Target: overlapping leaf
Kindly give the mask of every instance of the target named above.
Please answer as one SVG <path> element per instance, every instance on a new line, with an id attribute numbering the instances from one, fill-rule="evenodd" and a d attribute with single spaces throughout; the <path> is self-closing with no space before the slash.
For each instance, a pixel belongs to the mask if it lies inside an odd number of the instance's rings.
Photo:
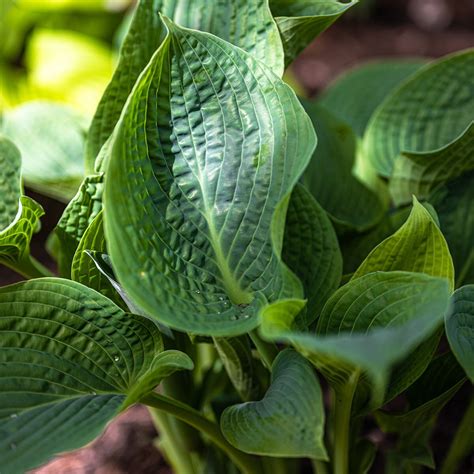
<path id="1" fill-rule="evenodd" d="M 303 182 L 317 200 L 339 226 L 343 228 L 350 228 L 360 231 L 365 230 L 376 224 L 383 217 L 384 207 L 378 196 L 364 185 L 353 173 L 356 155 L 357 139 L 350 128 L 322 107 L 313 102 L 304 101 L 303 105 L 308 113 L 318 134 L 318 145 L 313 155 L 312 159 L 303 176 Z"/>
<path id="2" fill-rule="evenodd" d="M 27 185 L 40 192 L 67 202 L 75 193 L 84 175 L 83 164 L 83 151 L 86 129 L 83 119 L 70 109 L 63 105 L 45 102 L 30 102 L 4 113 L 1 131 L 15 142 L 20 150 L 22 157 L 22 175 Z"/>
<path id="3" fill-rule="evenodd" d="M 395 204 L 400 205 L 410 201 L 413 194 L 420 198 L 427 198 L 432 190 L 437 186 L 457 177 L 468 171 L 474 169 L 474 121 L 457 139 L 438 150 L 429 152 L 404 152 L 395 160 L 393 172 L 390 182 L 390 190 Z"/>
<path id="4" fill-rule="evenodd" d="M 303 283 L 307 305 L 294 323 L 299 326 L 307 327 L 316 319 L 328 298 L 338 288 L 342 274 L 342 259 L 336 234 L 330 221 L 325 212 L 303 186 L 298 184 L 292 193 L 288 208 L 282 256 L 284 261 L 295 273 Z"/>
<path id="5" fill-rule="evenodd" d="M 311 2 L 304 0 L 270 0 L 270 7 L 278 26 L 283 43 L 285 55 L 285 65 L 291 63 L 302 50 L 315 38 L 325 30 L 350 8 L 359 2 L 354 0 L 345 3 L 334 0 L 318 0 Z"/>
<path id="6" fill-rule="evenodd" d="M 470 380 L 474 383 L 474 285 L 467 285 L 454 292 L 450 309 L 446 316 L 446 334 L 452 350 L 461 365 L 467 374 Z"/>
<path id="7" fill-rule="evenodd" d="M 121 49 L 119 63 L 115 73 L 97 109 L 89 134 L 86 157 L 86 162 L 89 174 L 94 171 L 94 161 L 102 146 L 111 134 L 118 120 L 125 102 L 137 79 L 166 35 L 166 29 L 160 19 L 159 12 L 183 26 L 212 33 L 250 52 L 269 66 L 275 74 L 281 76 L 283 72 L 283 52 L 278 29 L 273 19 L 266 0 L 221 0 L 209 2 L 205 0 L 197 0 L 190 2 L 186 0 L 140 0 L 129 30 Z"/>
<path id="8" fill-rule="evenodd" d="M 452 289 L 454 288 L 454 270 L 452 261 L 446 241 L 437 224 L 428 210 L 414 198 L 412 211 L 406 222 L 399 230 L 379 244 L 376 248 L 372 250 L 353 275 L 353 280 L 374 271 L 407 271 L 425 273 L 429 275 L 443 277 L 448 280 Z"/>
<path id="9" fill-rule="evenodd" d="M 324 410 L 321 389 L 311 365 L 300 354 L 288 348 L 279 354 L 272 365 L 272 378 L 270 387 L 261 401 L 245 403 L 228 407 L 221 416 L 221 426 L 223 434 L 232 445 L 245 452 L 276 457 L 308 457 L 318 459 L 328 459 L 323 441 L 324 431 Z"/>
<path id="10" fill-rule="evenodd" d="M 384 176 L 391 176 L 395 159 L 403 152 L 426 152 L 436 150 L 449 144 L 463 132 L 473 120 L 474 96 L 471 86 L 471 78 L 474 74 L 474 50 L 470 49 L 438 60 L 421 69 L 390 94 L 373 115 L 365 132 L 363 151 L 377 171 Z"/>
<path id="11" fill-rule="evenodd" d="M 314 129 L 291 89 L 261 63 L 240 49 L 212 35 L 179 27 L 166 20 L 170 32 L 140 78 L 114 135 L 113 150 L 108 164 L 104 198 L 106 235 L 108 247 L 118 279 L 131 299 L 147 313 L 172 327 L 190 332 L 219 336 L 230 336 L 246 332 L 258 325 L 258 312 L 263 303 L 283 296 L 302 297 L 301 284 L 282 262 L 280 256 L 283 238 L 286 208 L 290 192 L 307 164 L 315 145 Z"/>
<path id="12" fill-rule="evenodd" d="M 15 145 L 9 140 L 0 136 L 0 194 L 1 198 L 0 207 L 0 231 L 9 226 L 14 220 L 17 214 L 20 205 L 19 201 L 21 194 L 21 156 L 19 151 Z"/>
<path id="13" fill-rule="evenodd" d="M 360 65 L 345 73 L 326 88 L 318 99 L 318 103 L 328 109 L 338 118 L 350 126 L 358 137 L 362 137 L 369 119 L 377 107 L 387 96 L 391 91 L 421 67 L 424 63 L 420 60 L 381 60 Z"/>
<path id="14" fill-rule="evenodd" d="M 53 278 L 46 278 L 25 282 L 0 289 L 0 456 L 2 460 L 2 469 L 11 474 L 20 473 L 43 462 L 56 453 L 77 448 L 87 443 L 100 433 L 108 421 L 120 411 L 153 389 L 163 377 L 176 370 L 192 368 L 192 362 L 186 355 L 176 351 L 164 351 L 160 334 L 155 324 L 147 318 L 126 313 L 106 298 L 94 291 L 75 282 Z"/>
<path id="15" fill-rule="evenodd" d="M 292 330 L 292 320 L 301 308 L 301 303 L 294 300 L 281 301 L 268 306 L 262 316 L 262 333 L 266 338 L 290 342 L 314 364 L 337 390 L 343 390 L 347 383 L 359 377 L 364 383 L 369 382 L 372 391 L 371 406 L 381 406 L 391 367 L 429 337 L 439 327 L 448 304 L 449 292 L 448 282 L 444 279 L 431 277 L 423 274 L 396 271 L 370 273 L 351 281 L 339 289 L 327 302 L 318 321 L 316 333 L 312 334 Z"/>

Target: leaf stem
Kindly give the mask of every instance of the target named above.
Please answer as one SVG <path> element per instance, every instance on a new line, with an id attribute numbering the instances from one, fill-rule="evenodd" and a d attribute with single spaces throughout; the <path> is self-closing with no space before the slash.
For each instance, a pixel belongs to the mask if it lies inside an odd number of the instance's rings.
<path id="1" fill-rule="evenodd" d="M 270 370 L 272 366 L 273 362 L 279 351 L 277 347 L 274 343 L 270 343 L 265 341 L 258 335 L 257 330 L 254 330 L 249 333 L 249 335 L 257 350 L 265 366 Z"/>
<path id="2" fill-rule="evenodd" d="M 54 274 L 31 255 L 28 255 L 27 257 L 17 262 L 13 263 L 5 263 L 9 268 L 26 278 L 29 279 L 54 276 Z"/>
<path id="3" fill-rule="evenodd" d="M 443 462 L 440 474 L 450 474 L 458 471 L 459 464 L 468 454 L 474 446 L 474 396 L 471 396 L 471 399 L 467 409 L 452 441 L 448 452 Z"/>
<path id="4" fill-rule="evenodd" d="M 319 460 L 314 459 L 312 460 L 313 472 L 316 474 L 329 474 L 328 466 L 326 462 Z"/>
<path id="5" fill-rule="evenodd" d="M 261 474 L 262 470 L 260 464 L 259 459 L 251 455 L 242 452 L 233 447 L 223 436 L 218 425 L 206 418 L 196 410 L 185 404 L 173 399 L 157 393 L 153 392 L 144 397 L 141 402 L 151 407 L 165 411 L 207 435 L 217 446 L 221 448 L 238 467 L 246 474 Z"/>
<path id="6" fill-rule="evenodd" d="M 349 474 L 349 452 L 350 430 L 352 404 L 359 377 L 359 372 L 355 372 L 344 386 L 340 387 L 335 390 L 334 425 L 334 474 Z"/>

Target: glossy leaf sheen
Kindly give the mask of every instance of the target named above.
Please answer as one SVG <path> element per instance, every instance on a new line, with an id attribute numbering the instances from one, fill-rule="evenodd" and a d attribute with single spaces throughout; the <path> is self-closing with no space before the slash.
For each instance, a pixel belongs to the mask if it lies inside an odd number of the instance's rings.
<path id="1" fill-rule="evenodd" d="M 128 96 L 141 72 L 149 62 L 153 54 L 165 38 L 166 30 L 158 15 L 160 12 L 182 26 L 212 33 L 241 48 L 252 53 L 256 58 L 263 61 L 280 77 L 283 73 L 283 52 L 277 26 L 273 19 L 266 0 L 217 0 L 210 2 L 202 0 L 140 0 L 128 32 L 121 49 L 119 63 L 112 79 L 100 102 L 89 133 L 86 156 L 88 172 L 94 172 L 94 161 L 102 146 L 111 134 L 119 118 Z"/>
<path id="2" fill-rule="evenodd" d="M 45 461 L 54 454 L 82 446 L 101 433 L 107 422 L 120 411 L 153 389 L 163 377 L 176 370 L 192 368 L 192 362 L 186 355 L 175 351 L 164 352 L 160 334 L 155 324 L 147 318 L 125 313 L 108 299 L 88 288 L 72 281 L 53 278 L 45 278 L 21 283 L 0 289 L 0 454 L 3 470 L 9 473 L 20 473 Z"/>
<path id="3" fill-rule="evenodd" d="M 474 285 L 467 285 L 454 292 L 450 309 L 446 316 L 446 334 L 451 348 L 457 359 L 467 374 L 470 380 L 474 383 Z"/>
<path id="4" fill-rule="evenodd" d="M 262 64 L 243 51 L 209 34 L 178 27 L 166 20 L 170 33 L 137 83 L 116 132 L 105 187 L 105 229 L 109 250 L 119 281 L 133 301 L 145 311 L 171 327 L 190 332 L 218 336 L 230 336 L 246 332 L 258 325 L 258 310 L 266 300 L 272 301 L 284 295 L 301 297 L 301 284 L 280 259 L 286 206 L 292 189 L 307 163 L 315 144 L 315 136 L 311 123 L 299 104 L 292 90 Z"/>
<path id="5" fill-rule="evenodd" d="M 272 366 L 272 378 L 270 387 L 261 401 L 245 403 L 228 407 L 221 416 L 221 428 L 224 435 L 231 444 L 244 452 L 262 455 L 281 457 L 308 457 L 318 459 L 328 459 L 323 441 L 324 431 L 324 410 L 321 389 L 312 366 L 300 355 L 289 348 L 278 355 Z"/>
<path id="6" fill-rule="evenodd" d="M 395 160 L 401 152 L 426 152 L 436 150 L 450 143 L 464 131 L 473 119 L 474 95 L 471 90 L 472 78 L 474 74 L 474 49 L 470 49 L 440 59 L 421 69 L 390 94 L 373 115 L 369 123 L 364 139 L 364 153 L 378 172 L 384 176 L 391 176 Z"/>
<path id="7" fill-rule="evenodd" d="M 369 378 L 372 388 L 372 407 L 382 404 L 390 368 L 434 332 L 441 322 L 448 303 L 449 291 L 447 282 L 443 279 L 431 277 L 421 274 L 396 271 L 370 273 L 352 281 L 340 288 L 327 302 L 318 321 L 316 334 L 292 331 L 292 319 L 302 304 L 292 300 L 278 302 L 268 306 L 262 316 L 262 333 L 268 339 L 289 341 L 317 367 L 335 388 L 344 387 L 355 372 L 363 370 Z"/>
<path id="8" fill-rule="evenodd" d="M 306 306 L 295 322 L 298 326 L 307 327 L 316 319 L 329 296 L 338 288 L 342 274 L 342 259 L 335 231 L 326 213 L 302 185 L 297 184 L 292 193 L 288 208 L 282 256 L 284 261 L 295 273 L 303 283 L 305 295 L 308 301 Z"/>

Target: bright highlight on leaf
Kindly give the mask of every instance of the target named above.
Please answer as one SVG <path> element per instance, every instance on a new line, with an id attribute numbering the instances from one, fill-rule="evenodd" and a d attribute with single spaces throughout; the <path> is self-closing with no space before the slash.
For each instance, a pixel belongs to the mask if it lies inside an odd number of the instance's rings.
<path id="1" fill-rule="evenodd" d="M 307 163 L 315 145 L 315 136 L 310 122 L 290 88 L 262 64 L 243 51 L 211 35 L 179 27 L 165 20 L 170 32 L 136 85 L 115 134 L 105 187 L 105 228 L 109 251 L 119 280 L 132 299 L 149 314 L 171 327 L 195 333 L 228 336 L 243 333 L 259 325 L 258 312 L 264 303 L 285 296 L 302 297 L 301 284 L 280 259 L 286 207 L 289 194 Z M 144 230 L 138 234 L 131 230 L 138 227 Z"/>
<path id="2" fill-rule="evenodd" d="M 43 462 L 56 453 L 77 448 L 95 438 L 112 418 L 129 405 L 137 401 L 156 387 L 164 377 L 177 370 L 192 369 L 192 363 L 188 356 L 177 351 L 164 351 L 159 330 L 153 322 L 143 317 L 126 313 L 106 298 L 84 286 L 68 280 L 45 278 L 0 288 L 0 421 L 0 456 L 3 470 L 10 473 L 22 472 Z"/>

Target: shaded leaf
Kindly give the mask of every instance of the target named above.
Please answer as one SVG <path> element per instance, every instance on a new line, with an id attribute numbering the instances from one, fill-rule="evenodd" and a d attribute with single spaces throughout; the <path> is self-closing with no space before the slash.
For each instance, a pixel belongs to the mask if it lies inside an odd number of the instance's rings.
<path id="1" fill-rule="evenodd" d="M 166 20 L 170 33 L 138 81 L 114 135 L 113 151 L 108 164 L 104 198 L 106 239 L 111 258 L 120 283 L 135 304 L 160 321 L 179 330 L 212 336 L 231 336 L 245 333 L 258 325 L 258 311 L 267 300 L 272 301 L 284 295 L 301 297 L 302 285 L 280 259 L 286 209 L 290 193 L 307 163 L 315 144 L 315 135 L 311 123 L 299 104 L 292 90 L 249 54 L 212 35 L 179 27 Z M 142 229 L 138 234 L 131 229 Z"/>
<path id="2" fill-rule="evenodd" d="M 221 428 L 224 435 L 231 444 L 244 452 L 262 455 L 281 457 L 308 457 L 318 459 L 328 459 L 323 440 L 324 432 L 324 410 L 321 389 L 314 371 L 309 363 L 295 351 L 287 349 L 278 355 L 273 363 L 271 384 L 262 401 L 244 403 L 226 408 L 221 417 Z"/>
<path id="3" fill-rule="evenodd" d="M 458 138 L 438 150 L 429 152 L 402 152 L 395 161 L 393 172 L 390 182 L 390 191 L 396 205 L 404 204 L 410 201 L 413 194 L 419 198 L 427 198 L 432 190 L 437 186 L 459 176 L 465 172 L 474 168 L 474 121 Z"/>
<path id="4" fill-rule="evenodd" d="M 268 306 L 262 315 L 262 334 L 269 339 L 289 342 L 318 368 L 336 390 L 344 390 L 345 385 L 361 373 L 363 381 L 367 378 L 372 390 L 371 407 L 381 406 L 392 366 L 430 336 L 439 327 L 448 303 L 449 291 L 447 280 L 421 274 L 396 271 L 371 273 L 351 281 L 336 291 L 327 302 L 318 321 L 316 332 L 312 334 L 292 330 L 292 320 L 302 304 L 295 300 L 281 301 Z"/>
<path id="5" fill-rule="evenodd" d="M 454 270 L 452 261 L 446 241 L 437 224 L 428 210 L 413 197 L 413 208 L 406 222 L 399 230 L 379 244 L 376 248 L 372 250 L 351 278 L 355 279 L 374 271 L 407 271 L 425 273 L 432 276 L 443 277 L 449 281 L 452 290 L 454 286 Z"/>
<path id="6" fill-rule="evenodd" d="M 314 102 L 304 101 L 303 104 L 311 119 L 314 127 L 318 134 L 318 144 L 310 163 L 303 176 L 303 183 L 340 228 L 344 229 L 348 228 L 360 231 L 366 230 L 376 224 L 383 217 L 384 206 L 377 195 L 363 184 L 353 173 L 356 155 L 357 139 L 350 128 L 332 115 L 321 106 Z"/>
<path id="7" fill-rule="evenodd" d="M 355 0 L 344 3 L 334 0 L 317 1 L 297 0 L 269 0 L 270 7 L 278 26 L 283 43 L 285 55 L 285 66 L 289 65 L 303 49 L 320 34 L 324 31 L 344 13 L 359 1 Z"/>
<path id="8" fill-rule="evenodd" d="M 199 0 L 191 2 L 184 0 L 140 0 L 133 19 L 121 49 L 119 63 L 112 79 L 100 102 L 91 126 L 87 145 L 86 164 L 89 173 L 94 172 L 94 161 L 102 146 L 112 133 L 128 96 L 140 74 L 166 36 L 166 29 L 160 19 L 158 11 L 182 26 L 212 33 L 250 52 L 269 66 L 275 74 L 281 76 L 283 72 L 283 52 L 277 27 L 273 19 L 266 0 L 221 0 L 210 2 Z"/>
<path id="9" fill-rule="evenodd" d="M 449 343 L 454 354 L 470 379 L 474 384 L 474 285 L 467 285 L 455 291 L 452 297 L 452 304 L 446 316 L 446 333 Z"/>
<path id="10" fill-rule="evenodd" d="M 362 137 L 368 122 L 376 108 L 387 96 L 391 91 L 415 72 L 425 63 L 420 60 L 390 59 L 389 60 L 375 61 L 359 65 L 343 74 L 328 86 L 318 98 L 318 102 L 338 118 L 350 126 L 357 136 Z"/>
<path id="11" fill-rule="evenodd" d="M 171 351 L 164 352 L 160 334 L 155 324 L 149 319 L 124 312 L 112 302 L 91 289 L 72 281 L 53 278 L 45 278 L 0 288 L 0 454 L 3 469 L 10 473 L 20 473 L 41 463 L 57 453 L 78 448 L 96 437 L 116 414 L 154 388 L 162 378 L 176 370 L 192 368 L 192 361 L 184 354 Z"/>
<path id="12" fill-rule="evenodd" d="M 436 150 L 450 143 L 460 135 L 472 121 L 472 111 L 474 107 L 474 95 L 472 91 L 470 78 L 474 75 L 474 49 L 469 49 L 440 59 L 422 68 L 389 95 L 374 113 L 368 125 L 364 138 L 363 152 L 381 176 L 391 176 L 395 159 L 403 152 L 426 152 Z"/>
<path id="13" fill-rule="evenodd" d="M 306 306 L 295 322 L 298 326 L 307 327 L 316 319 L 329 296 L 338 288 L 342 274 L 342 259 L 336 234 L 330 221 L 325 212 L 302 185 L 297 184 L 292 193 L 288 207 L 282 255 L 284 261 L 295 273 L 302 282 L 304 287 L 305 295 L 308 301 Z"/>
<path id="14" fill-rule="evenodd" d="M 85 122 L 73 110 L 63 105 L 45 102 L 30 102 L 4 113 L 1 128 L 1 132 L 11 139 L 17 144 L 22 156 L 22 175 L 27 185 L 39 192 L 66 202 L 74 195 L 84 175 L 83 166 L 83 147 L 86 131 Z"/>

